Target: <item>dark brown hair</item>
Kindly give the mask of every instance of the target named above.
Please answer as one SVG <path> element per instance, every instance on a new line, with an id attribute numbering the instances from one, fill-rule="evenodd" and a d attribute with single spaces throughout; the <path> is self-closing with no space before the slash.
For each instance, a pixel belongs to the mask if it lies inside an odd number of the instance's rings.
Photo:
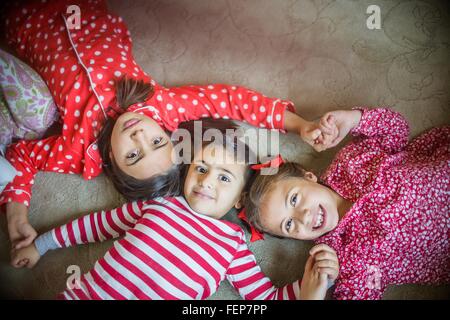
<path id="1" fill-rule="evenodd" d="M 117 191 L 123 195 L 128 200 L 153 199 L 159 197 L 179 196 L 182 192 L 184 179 L 188 166 L 184 164 L 173 166 L 164 173 L 158 174 L 146 179 L 137 179 L 127 174 L 120 169 L 114 160 L 110 158 L 111 142 L 111 136 L 116 120 L 108 117 L 99 135 L 98 144 L 103 163 L 103 168 L 105 173 L 112 182 Z M 128 107 L 136 103 L 142 102 L 149 98 L 154 92 L 151 84 L 123 77 L 115 83 L 116 93 L 116 104 L 125 112 Z M 201 120 L 202 122 L 202 134 L 209 128 L 217 129 L 224 135 L 227 129 L 235 129 L 239 126 L 232 121 L 227 119 L 219 119 L 205 118 Z M 180 123 L 178 129 L 187 129 L 193 138 L 194 134 L 194 120 Z M 169 136 L 171 132 L 166 132 Z"/>
<path id="2" fill-rule="evenodd" d="M 260 215 L 260 208 L 262 204 L 263 197 L 275 187 L 278 182 L 290 178 L 304 178 L 307 171 L 302 166 L 297 163 L 291 162 L 286 162 L 281 164 L 276 174 L 272 175 L 262 175 L 258 173 L 254 178 L 249 191 L 246 195 L 244 202 L 247 218 L 250 225 L 251 225 L 260 231 L 267 232 L 261 224 Z"/>

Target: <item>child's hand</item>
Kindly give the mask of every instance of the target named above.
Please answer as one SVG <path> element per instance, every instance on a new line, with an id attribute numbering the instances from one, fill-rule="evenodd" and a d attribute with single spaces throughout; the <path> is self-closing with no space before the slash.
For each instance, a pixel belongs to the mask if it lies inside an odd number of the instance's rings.
<path id="1" fill-rule="evenodd" d="M 335 118 L 332 115 L 328 117 L 323 117 L 319 119 L 318 123 L 318 127 L 321 131 L 321 135 L 315 140 L 316 151 L 323 151 L 327 149 L 331 148 L 332 143 L 335 141 L 339 134 L 339 130 L 336 124 Z"/>
<path id="2" fill-rule="evenodd" d="M 314 257 L 315 265 L 318 269 L 318 272 L 322 274 L 326 274 L 329 280 L 334 281 L 336 280 L 339 274 L 339 264 L 337 255 L 334 249 L 325 244 L 320 244 L 313 247 L 310 251 L 310 255 Z"/>
<path id="3" fill-rule="evenodd" d="M 320 244 L 313 247 L 310 251 L 310 256 L 307 261 L 304 274 L 302 281 L 300 295 L 300 299 L 320 300 L 325 298 L 328 287 L 328 280 L 335 281 L 339 274 L 339 265 L 336 253 L 332 248 L 324 244 Z"/>
<path id="4" fill-rule="evenodd" d="M 290 132 L 294 132 L 300 135 L 301 138 L 307 143 L 312 146 L 315 150 L 319 152 L 327 149 L 329 144 L 335 139 L 338 134 L 338 130 L 333 121 L 326 123 L 321 124 L 319 121 L 308 121 L 304 119 L 298 115 L 290 111 L 286 111 L 285 118 L 285 129 Z"/>
<path id="5" fill-rule="evenodd" d="M 316 266 L 314 257 L 311 255 L 306 262 L 305 271 L 302 279 L 300 291 L 300 300 L 325 300 L 328 285 L 327 274 L 319 272 L 318 267 Z"/>
<path id="6" fill-rule="evenodd" d="M 8 230 L 12 247 L 12 249 L 18 249 L 31 245 L 34 240 L 37 236 L 37 232 L 35 230 L 28 221 L 15 220 L 8 223 Z"/>
<path id="7" fill-rule="evenodd" d="M 18 249 L 30 245 L 34 240 L 37 236 L 37 233 L 31 225 L 28 220 L 28 208 L 24 204 L 15 202 L 11 202 L 6 205 L 6 212 L 9 236 L 12 247 L 12 249 Z"/>
<path id="8" fill-rule="evenodd" d="M 331 143 L 338 135 L 338 130 L 334 123 L 330 122 L 329 124 L 325 125 L 318 121 L 313 122 L 308 122 L 301 127 L 300 131 L 300 135 L 303 140 L 314 148 L 318 152 L 326 150 Z"/>
<path id="9" fill-rule="evenodd" d="M 303 125 L 300 131 L 300 134 L 303 140 L 309 144 L 318 152 L 324 151 L 329 148 L 332 143 L 337 137 L 339 133 L 337 126 L 336 126 L 333 118 L 331 118 L 327 121 L 322 118 L 319 121 L 309 122 Z"/>
<path id="10" fill-rule="evenodd" d="M 11 265 L 16 268 L 21 268 L 25 267 L 29 268 L 33 268 L 39 260 L 40 259 L 40 255 L 34 243 L 32 243 L 32 244 L 26 247 L 24 247 L 20 249 L 13 249 L 11 252 Z"/>
<path id="11" fill-rule="evenodd" d="M 361 118 L 361 112 L 358 110 L 339 110 L 326 113 L 325 115 L 321 117 L 319 127 L 322 131 L 327 130 L 333 130 L 333 134 L 330 135 L 330 139 L 326 141 L 322 144 L 324 148 L 323 150 L 331 148 L 335 146 L 341 142 L 347 135 L 350 131 L 358 125 Z M 331 129 L 334 127 L 336 129 Z"/>

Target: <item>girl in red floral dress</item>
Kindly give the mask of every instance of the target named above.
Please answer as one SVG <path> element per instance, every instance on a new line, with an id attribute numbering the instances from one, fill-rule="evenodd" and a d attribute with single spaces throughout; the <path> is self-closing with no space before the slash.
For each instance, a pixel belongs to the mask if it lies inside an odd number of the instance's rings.
<path id="1" fill-rule="evenodd" d="M 340 274 L 336 282 L 334 296 L 339 299 L 380 299 L 388 285 L 409 283 L 424 284 L 450 284 L 450 253 L 449 236 L 450 214 L 450 126 L 434 128 L 408 143 L 409 126 L 401 115 L 388 109 L 361 109 L 348 111 L 336 111 L 326 114 L 322 119 L 321 124 L 335 129 L 336 140 L 329 145 L 335 145 L 351 132 L 355 139 L 339 152 L 319 183 L 316 176 L 294 163 L 282 163 L 275 175 L 259 175 L 252 186 L 246 204 L 246 215 L 250 224 L 258 229 L 279 236 L 312 241 L 332 247 L 337 253 L 340 266 Z M 328 268 L 332 265 L 324 263 L 320 268 Z M 326 252 L 320 258 L 326 258 Z"/>

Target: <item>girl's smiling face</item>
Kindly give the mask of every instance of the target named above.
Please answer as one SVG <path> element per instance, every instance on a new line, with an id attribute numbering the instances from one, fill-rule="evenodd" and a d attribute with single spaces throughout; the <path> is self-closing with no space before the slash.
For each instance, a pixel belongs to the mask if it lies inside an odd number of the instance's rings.
<path id="1" fill-rule="evenodd" d="M 305 178 L 289 178 L 278 181 L 264 194 L 261 200 L 260 215 L 260 222 L 266 231 L 275 235 L 283 237 L 288 237 L 303 240 L 310 240 L 315 239 L 334 229 L 337 225 L 339 220 L 338 206 L 340 197 L 333 191 L 317 182 L 317 177 L 310 172 L 306 172 Z"/>
<path id="2" fill-rule="evenodd" d="M 198 213 L 219 219 L 225 215 L 233 207 L 240 208 L 241 195 L 245 185 L 246 173 L 247 168 L 245 164 L 239 164 L 232 160 L 231 155 L 222 146 L 212 143 L 198 151 L 196 154 L 186 176 L 184 187 L 184 195 L 190 207 Z"/>

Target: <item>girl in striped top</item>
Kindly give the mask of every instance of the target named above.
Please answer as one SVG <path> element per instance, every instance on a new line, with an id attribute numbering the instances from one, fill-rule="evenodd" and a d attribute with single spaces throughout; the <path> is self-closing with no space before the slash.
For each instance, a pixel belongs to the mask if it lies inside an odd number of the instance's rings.
<path id="1" fill-rule="evenodd" d="M 301 298 L 324 299 L 328 285 L 327 278 L 336 279 L 338 268 L 321 270 L 316 266 L 319 262 L 312 255 L 308 260 L 300 291 L 300 280 L 280 288 L 275 288 L 256 263 L 254 256 L 247 246 L 243 230 L 238 225 L 220 219 L 232 208 L 241 208 L 241 196 L 249 181 L 252 172 L 248 165 L 228 160 L 238 148 L 235 142 L 232 151 L 224 146 L 229 144 L 212 142 L 195 152 L 192 163 L 184 167 L 185 176 L 183 190 L 184 197 L 161 198 L 124 204 L 121 208 L 93 213 L 56 228 L 42 235 L 30 246 L 14 251 L 12 263 L 15 267 L 33 267 L 47 250 L 100 241 L 126 235 L 115 243 L 105 256 L 96 262 L 94 268 L 79 279 L 74 286 L 68 287 L 60 296 L 64 299 L 205 299 L 214 293 L 225 278 L 235 287 L 244 299 L 296 299 Z M 316 251 L 315 255 L 328 248 L 323 247 Z"/>

